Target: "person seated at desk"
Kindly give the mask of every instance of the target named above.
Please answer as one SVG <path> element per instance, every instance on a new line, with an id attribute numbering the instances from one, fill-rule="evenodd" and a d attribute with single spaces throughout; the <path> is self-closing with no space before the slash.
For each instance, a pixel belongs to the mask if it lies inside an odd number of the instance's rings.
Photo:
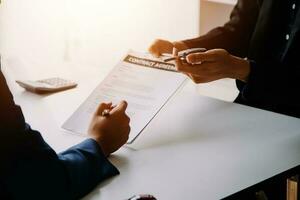
<path id="1" fill-rule="evenodd" d="M 29 200 L 40 199 L 59 200 L 78 199 L 82 197 L 92 190 L 99 182 L 120 172 L 107 160 L 107 157 L 122 146 L 127 140 L 130 132 L 129 119 L 125 112 L 128 103 L 123 101 L 118 106 L 114 107 L 110 104 L 100 104 L 91 121 L 89 132 L 90 138 L 58 155 L 43 139 L 40 133 L 31 129 L 29 125 L 25 123 L 25 119 L 19 106 L 15 105 L 13 99 L 0 68 L 0 199 L 31 199 Z M 107 118 L 101 114 L 105 110 L 109 111 Z M 39 120 L 48 120 L 46 118 Z"/>
<path id="2" fill-rule="evenodd" d="M 188 56 L 187 60 L 190 64 L 182 64 L 178 59 L 177 67 L 180 72 L 184 73 L 196 83 L 203 83 L 225 78 L 229 78 L 236 79 L 237 86 L 240 92 L 234 102 L 300 118 L 300 96 L 298 93 L 300 86 L 300 62 L 299 58 L 300 46 L 300 12 L 299 8 L 300 4 L 300 0 L 286 0 L 282 1 L 268 0 L 238 0 L 233 10 L 229 21 L 224 26 L 215 28 L 206 34 L 196 38 L 173 42 L 165 40 L 157 40 L 150 46 L 149 50 L 153 55 L 158 56 L 164 53 L 171 53 L 174 46 L 178 51 L 198 47 L 202 47 L 208 50 L 203 53 L 197 53 Z"/>

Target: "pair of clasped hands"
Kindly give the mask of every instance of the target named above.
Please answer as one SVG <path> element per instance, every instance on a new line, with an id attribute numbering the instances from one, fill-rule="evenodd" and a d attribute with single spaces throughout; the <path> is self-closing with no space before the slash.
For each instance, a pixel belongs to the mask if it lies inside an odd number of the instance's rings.
<path id="1" fill-rule="evenodd" d="M 183 42 L 172 42 L 164 40 L 156 40 L 149 46 L 149 52 L 154 56 L 159 57 L 163 54 L 169 54 L 173 53 L 176 59 L 176 66 L 178 71 L 185 74 L 196 83 L 205 83 L 224 78 L 231 78 L 243 81 L 247 81 L 247 78 L 250 72 L 250 65 L 247 60 L 231 55 L 225 49 L 214 49 L 203 52 L 189 54 L 186 58 L 186 62 L 184 62 L 177 56 L 178 52 L 188 49 L 188 46 Z M 116 105 L 112 105 L 112 103 L 102 103 L 100 104 L 91 121 L 89 129 L 89 136 L 97 142 L 105 155 L 108 156 L 117 150 L 126 143 L 129 137 L 130 129 L 130 120 L 126 113 L 127 102 L 123 101 Z"/>

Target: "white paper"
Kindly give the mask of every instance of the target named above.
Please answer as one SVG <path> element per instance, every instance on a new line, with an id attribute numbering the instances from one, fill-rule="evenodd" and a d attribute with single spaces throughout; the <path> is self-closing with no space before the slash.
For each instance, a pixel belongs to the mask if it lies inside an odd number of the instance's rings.
<path id="1" fill-rule="evenodd" d="M 131 130 L 128 143 L 132 143 L 141 132 L 165 104 L 175 93 L 180 87 L 186 79 L 182 74 L 171 71 L 176 67 L 172 64 L 163 63 L 159 60 L 152 57 L 147 54 L 143 54 L 131 51 L 118 65 L 114 67 L 107 77 L 103 80 L 86 100 L 62 126 L 65 129 L 76 133 L 83 134 L 87 134 L 89 123 L 100 102 L 112 102 L 116 104 L 125 99 L 128 103 L 127 113 L 131 120 L 130 122 Z M 164 68 L 162 69 L 156 69 L 152 67 Z"/>

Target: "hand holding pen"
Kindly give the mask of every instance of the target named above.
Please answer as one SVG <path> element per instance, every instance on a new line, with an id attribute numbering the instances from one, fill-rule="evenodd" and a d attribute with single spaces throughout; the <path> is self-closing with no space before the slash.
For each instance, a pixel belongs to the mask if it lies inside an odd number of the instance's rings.
<path id="1" fill-rule="evenodd" d="M 94 114 L 91 122 L 89 128 L 89 135 L 98 143 L 102 150 L 105 155 L 108 156 L 112 153 L 119 149 L 122 145 L 126 143 L 129 137 L 130 129 L 130 118 L 126 115 L 127 103 L 128 102 L 122 101 L 116 106 L 113 106 L 112 103 L 101 103 L 97 110 Z"/>
<path id="2" fill-rule="evenodd" d="M 176 56 L 176 67 L 178 71 L 185 74 L 192 80 L 196 83 L 206 83 L 225 78 L 229 78 L 241 80 L 246 82 L 248 76 L 250 72 L 250 66 L 249 61 L 229 54 L 226 50 L 222 49 L 214 49 L 201 52 L 196 52 L 190 51 L 193 53 L 187 53 L 184 58 L 184 62 L 180 56 Z M 176 49 L 174 55 L 177 55 Z"/>
<path id="3" fill-rule="evenodd" d="M 111 103 L 107 104 L 109 105 L 109 108 L 104 109 L 101 113 L 101 114 L 103 117 L 107 117 L 111 114 L 109 113 L 118 105 L 114 105 Z"/>

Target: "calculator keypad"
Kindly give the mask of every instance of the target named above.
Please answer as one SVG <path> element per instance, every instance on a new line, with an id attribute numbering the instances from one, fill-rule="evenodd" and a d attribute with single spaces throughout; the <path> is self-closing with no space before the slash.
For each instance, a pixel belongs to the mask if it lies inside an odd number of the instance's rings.
<path id="1" fill-rule="evenodd" d="M 69 86 L 77 84 L 71 81 L 59 78 L 48 78 L 50 79 L 39 80 L 38 82 L 44 83 L 57 87 L 64 87 Z"/>

